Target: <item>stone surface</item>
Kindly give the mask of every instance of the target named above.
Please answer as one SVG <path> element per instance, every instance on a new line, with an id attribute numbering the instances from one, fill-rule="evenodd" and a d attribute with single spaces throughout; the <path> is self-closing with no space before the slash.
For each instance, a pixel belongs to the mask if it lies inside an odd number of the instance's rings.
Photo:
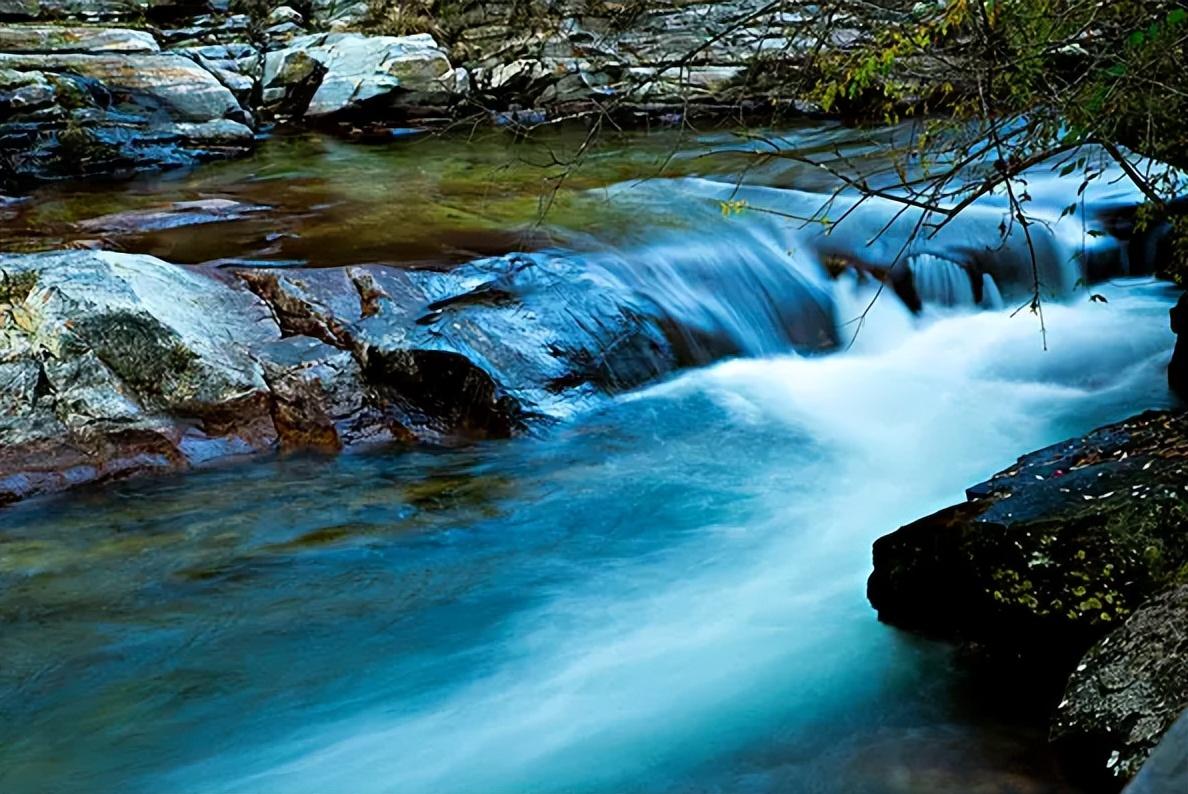
<path id="1" fill-rule="evenodd" d="M 1135 778 L 1125 790 L 1124 794 L 1180 794 L 1188 789 L 1188 712 L 1185 712 L 1165 735 Z"/>
<path id="2" fill-rule="evenodd" d="M 678 363 L 656 318 L 639 314 L 630 295 L 585 276 L 577 263 L 549 256 L 495 258 L 441 273 L 373 267 L 222 272 L 174 266 L 151 257 L 87 251 L 0 257 L 0 502 L 116 476 L 184 468 L 216 459 L 281 447 L 329 450 L 376 442 L 448 444 L 512 435 L 672 370 Z M 179 221 L 176 213 L 99 218 L 96 229 Z M 203 205 L 194 209 L 199 218 L 225 208 Z"/>
<path id="3" fill-rule="evenodd" d="M 266 54 L 262 87 L 275 105 L 287 99 L 293 111 L 310 118 L 322 117 L 386 101 L 388 105 L 410 104 L 447 105 L 465 90 L 445 53 L 429 35 L 397 37 L 371 36 L 349 33 L 332 33 L 302 37 L 289 41 L 285 48 Z M 304 105 L 293 101 L 294 94 L 302 91 L 311 93 Z"/>
<path id="4" fill-rule="evenodd" d="M 868 594 L 881 619 L 893 624 L 979 645 L 996 652 L 1027 657 L 1068 669 L 1088 646 L 1126 619 L 1148 597 L 1187 576 L 1188 548 L 1182 537 L 1188 502 L 1188 413 L 1155 411 L 1023 457 L 1013 467 L 968 491 L 969 502 L 945 509 L 876 541 Z"/>
<path id="5" fill-rule="evenodd" d="M 1052 738 L 1069 752 L 1088 758 L 1087 763 L 1104 773 L 1125 781 L 1134 776 L 1160 739 L 1188 705 L 1188 586 L 1177 586 L 1149 600 L 1126 620 L 1125 624 L 1094 645 L 1078 665 L 1070 680 L 1052 726 Z"/>
<path id="6" fill-rule="evenodd" d="M 64 73 L 91 78 L 100 82 L 116 102 L 123 100 L 165 111 L 176 121 L 201 122 L 224 118 L 241 118 L 244 112 L 233 94 L 210 73 L 187 58 L 172 54 L 93 55 L 71 54 L 24 54 L 0 53 L 0 69 Z"/>
<path id="7" fill-rule="evenodd" d="M 5 412 L 0 419 L 0 501 L 132 472 L 179 468 L 205 458 L 268 447 L 274 438 L 262 368 L 249 349 L 280 336 L 263 305 L 248 292 L 229 288 L 204 276 L 146 257 L 97 252 L 0 257 L 0 357 L 6 372 Z"/>
<path id="8" fill-rule="evenodd" d="M 151 34 L 145 31 L 121 28 L 49 25 L 11 25 L 0 27 L 0 52 L 15 53 L 74 53 L 89 54 L 112 53 L 154 53 L 159 51 L 159 46 Z"/>

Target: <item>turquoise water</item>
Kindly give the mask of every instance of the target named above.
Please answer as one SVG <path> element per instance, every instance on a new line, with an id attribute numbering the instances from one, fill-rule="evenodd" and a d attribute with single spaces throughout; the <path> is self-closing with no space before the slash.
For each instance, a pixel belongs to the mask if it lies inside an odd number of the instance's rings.
<path id="1" fill-rule="evenodd" d="M 1109 303 L 1049 307 L 1050 352 L 1042 352 L 1033 318 L 992 312 L 912 318 L 892 302 L 881 303 L 854 350 L 831 357 L 734 360 L 657 385 L 537 438 L 444 452 L 394 452 L 253 462 L 165 481 L 129 483 L 6 509 L 0 545 L 0 788 L 7 792 L 545 792 L 568 791 L 1063 792 L 1034 723 L 1009 718 L 954 666 L 947 650 L 880 626 L 863 598 L 871 540 L 899 524 L 960 497 L 961 489 L 1024 451 L 1167 399 L 1159 364 L 1168 352 L 1165 289 L 1144 282 L 1106 287 Z"/>
<path id="2" fill-rule="evenodd" d="M 736 357 L 585 408 L 527 438 L 450 450 L 381 449 L 333 457 L 260 458 L 165 479 L 119 483 L 17 505 L 0 511 L 0 790 L 8 794 L 453 794 L 552 792 L 753 792 L 757 794 L 1030 794 L 1070 792 L 1044 743 L 1045 704 L 1017 682 L 970 675 L 945 647 L 880 626 L 864 598 L 873 539 L 962 497 L 963 489 L 1038 447 L 1170 401 L 1162 371 L 1170 353 L 1169 288 L 1135 278 L 1092 287 L 1107 303 L 1074 285 L 1077 253 L 1086 262 L 1084 226 L 1043 226 L 1046 352 L 1038 317 L 1013 311 L 1020 299 L 1019 240 L 999 240 L 993 197 L 909 261 L 925 310 L 917 316 L 869 279 L 828 273 L 824 258 L 850 266 L 898 246 L 898 228 L 866 246 L 888 208 L 866 203 L 848 225 L 825 235 L 762 213 L 762 206 L 801 210 L 819 201 L 819 177 L 778 163 L 736 191 L 727 176 L 696 165 L 717 136 L 681 159 L 680 179 L 612 182 L 652 174 L 674 144 L 667 138 L 573 186 L 549 230 L 551 245 L 592 243 L 590 263 L 684 327 L 728 339 Z M 237 256 L 318 264 L 377 261 L 436 266 L 522 241 L 540 192 L 521 171 L 480 215 L 477 183 L 456 173 L 492 165 L 482 147 L 456 162 L 433 143 L 418 166 L 416 151 L 351 147 L 315 138 L 278 142 L 255 159 L 152 182 L 47 189 L 16 215 L 32 248 L 71 240 L 73 219 L 202 197 L 271 203 L 272 208 L 234 222 L 119 240 L 121 246 L 197 261 Z M 790 327 L 811 308 L 848 343 L 830 355 L 796 355 L 787 349 Z M 390 189 L 360 176 L 408 173 L 424 200 L 412 214 L 383 204 Z M 437 246 L 440 234 L 511 228 L 486 251 Z M 816 152 L 848 139 L 860 156 L 868 145 L 834 128 L 800 133 Z M 1036 204 L 1061 213 L 1061 184 L 1033 179 Z M 975 253 L 986 280 L 976 301 L 962 269 Z M 722 217 L 721 200 L 747 199 L 743 217 Z M 1128 200 L 1112 182 L 1095 203 Z"/>

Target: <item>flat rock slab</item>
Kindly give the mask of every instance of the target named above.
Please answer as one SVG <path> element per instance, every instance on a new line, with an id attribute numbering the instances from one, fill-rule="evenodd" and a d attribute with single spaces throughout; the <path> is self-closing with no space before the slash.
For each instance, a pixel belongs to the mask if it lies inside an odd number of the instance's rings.
<path id="1" fill-rule="evenodd" d="M 108 90 L 128 100 L 144 105 L 155 105 L 178 121 L 199 122 L 242 116 L 244 112 L 235 96 L 208 71 L 186 57 L 167 53 L 153 54 L 117 54 L 93 55 L 62 53 L 30 54 L 0 53 L 0 69 L 78 74 L 100 81 Z"/>
<path id="2" fill-rule="evenodd" d="M 121 28 L 47 25 L 0 25 L 0 52 L 11 53 L 65 53 L 88 54 L 113 53 L 157 53 L 160 49 L 154 37 L 146 31 Z"/>

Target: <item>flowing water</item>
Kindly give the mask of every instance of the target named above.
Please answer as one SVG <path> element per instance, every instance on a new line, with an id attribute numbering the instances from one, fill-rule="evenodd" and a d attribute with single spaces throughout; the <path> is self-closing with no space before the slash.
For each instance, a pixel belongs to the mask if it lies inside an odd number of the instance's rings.
<path id="1" fill-rule="evenodd" d="M 9 792 L 320 794 L 558 792 L 767 792 L 828 794 L 1071 793 L 1044 745 L 1042 712 L 1021 683 L 970 676 L 945 648 L 880 625 L 863 597 L 874 538 L 959 498 L 963 489 L 1032 449 L 1170 400 L 1164 381 L 1171 291 L 1153 281 L 1128 277 L 1081 291 L 1074 275 L 1088 262 L 1082 226 L 1046 236 L 1044 270 L 1058 295 L 1045 305 L 1046 352 L 1036 316 L 1012 311 L 1021 289 L 1007 245 L 972 279 L 961 269 L 981 232 L 972 225 L 913 253 L 909 266 L 925 308 L 919 315 L 852 268 L 833 279 L 804 247 L 857 256 L 865 249 L 861 223 L 823 239 L 758 213 L 722 219 L 718 203 L 742 194 L 751 206 L 806 202 L 812 174 L 766 171 L 738 193 L 727 178 L 695 167 L 699 153 L 683 159 L 679 179 L 637 180 L 645 166 L 568 188 L 561 205 L 585 218 L 595 203 L 613 205 L 589 225 L 549 227 L 549 245 L 600 242 L 584 262 L 654 302 L 661 312 L 729 337 L 735 357 L 609 400 L 535 437 L 448 450 L 380 450 L 334 457 L 288 457 L 213 468 L 170 479 L 116 484 L 6 508 L 0 515 L 0 791 Z M 104 212 L 213 192 L 243 200 L 246 183 L 284 158 L 266 150 L 257 160 L 156 182 L 106 187 Z M 330 215 L 349 207 L 343 161 L 408 157 L 401 149 L 353 150 L 338 143 L 292 160 L 270 190 L 274 208 L 313 185 Z M 806 305 L 817 306 L 850 344 L 829 355 L 798 354 L 786 330 Z M 28 220 L 47 206 L 94 205 L 94 188 L 59 187 L 21 215 L 29 245 L 60 239 L 63 227 Z M 519 186 L 501 183 L 499 226 L 529 216 Z M 294 234 L 334 236 L 335 221 L 308 207 Z M 239 246 L 259 232 L 250 218 L 225 225 Z M 668 225 L 675 195 L 706 199 Z M 395 227 L 387 248 L 363 245 L 360 262 L 397 245 Z M 668 142 L 633 147 L 667 160 Z M 287 262 L 297 249 L 247 254 Z M 445 189 L 425 192 L 427 204 L 454 201 Z M 457 253 L 434 251 L 427 263 L 446 263 Z M 1111 187 L 1099 205 L 1126 197 Z"/>

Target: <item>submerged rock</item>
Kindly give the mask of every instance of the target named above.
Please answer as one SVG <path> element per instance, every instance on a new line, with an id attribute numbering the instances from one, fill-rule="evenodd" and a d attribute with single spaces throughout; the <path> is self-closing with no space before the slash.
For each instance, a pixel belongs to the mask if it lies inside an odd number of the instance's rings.
<path id="1" fill-rule="evenodd" d="M 265 206 L 224 199 L 211 199 L 175 202 L 166 206 L 120 212 L 79 221 L 76 225 L 79 230 L 94 234 L 109 235 L 125 235 L 237 220 L 251 214 L 268 210 Z"/>

